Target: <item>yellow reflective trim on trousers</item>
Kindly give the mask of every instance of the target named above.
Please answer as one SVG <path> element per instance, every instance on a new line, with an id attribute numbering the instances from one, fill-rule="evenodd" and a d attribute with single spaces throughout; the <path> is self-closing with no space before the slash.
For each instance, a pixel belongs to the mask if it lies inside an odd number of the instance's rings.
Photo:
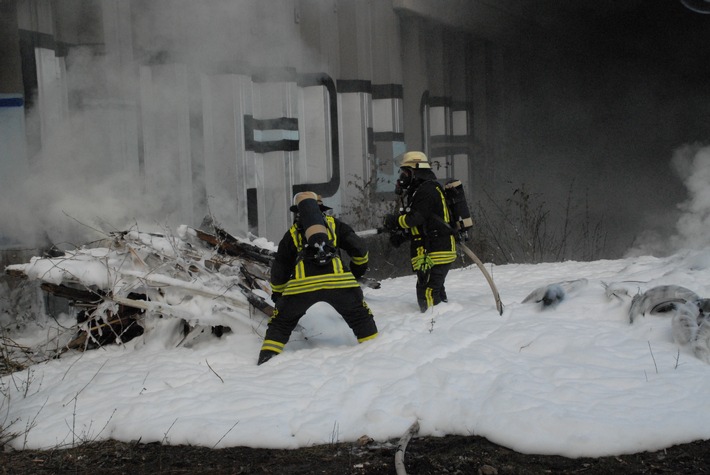
<path id="1" fill-rule="evenodd" d="M 361 343 L 365 341 L 371 340 L 377 337 L 378 335 L 377 331 L 376 333 L 373 334 L 369 336 L 357 339 L 358 343 Z"/>
<path id="2" fill-rule="evenodd" d="M 282 352 L 284 347 L 284 343 L 272 340 L 264 340 L 264 341 L 261 348 L 262 352 L 264 350 L 272 351 L 277 353 L 281 353 Z"/>
<path id="3" fill-rule="evenodd" d="M 427 305 L 427 307 L 431 307 L 434 305 L 433 296 L 433 289 L 429 287 L 427 287 L 425 291 L 425 297 Z"/>

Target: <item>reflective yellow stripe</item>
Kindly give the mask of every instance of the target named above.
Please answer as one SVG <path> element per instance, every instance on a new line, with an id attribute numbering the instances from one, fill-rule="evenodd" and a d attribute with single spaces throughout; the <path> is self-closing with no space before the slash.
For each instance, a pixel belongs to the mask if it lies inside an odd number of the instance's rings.
<path id="1" fill-rule="evenodd" d="M 333 267 L 333 272 L 339 274 L 340 274 L 344 273 L 344 269 L 342 261 L 339 257 L 335 257 L 332 259 Z"/>
<path id="2" fill-rule="evenodd" d="M 427 287 L 425 291 L 425 297 L 427 305 L 427 307 L 431 307 L 434 305 L 433 296 L 433 289 L 429 287 Z"/>
<path id="3" fill-rule="evenodd" d="M 282 284 L 278 285 L 271 283 L 271 288 L 272 292 L 276 292 L 283 293 L 287 285 L 288 284 Z"/>
<path id="4" fill-rule="evenodd" d="M 293 224 L 289 230 L 294 244 L 299 252 L 302 248 L 303 247 L 301 234 L 298 230 L 297 224 Z"/>
<path id="5" fill-rule="evenodd" d="M 436 188 L 439 193 L 441 199 L 442 207 L 442 208 L 444 212 L 444 219 L 448 224 L 450 221 L 450 216 L 448 208 L 443 191 L 438 187 Z"/>
<path id="6" fill-rule="evenodd" d="M 378 334 L 377 332 L 367 337 L 360 338 L 357 340 L 359 344 L 360 343 L 373 339 L 378 336 Z"/>
<path id="7" fill-rule="evenodd" d="M 305 277 L 305 267 L 304 262 L 301 260 L 297 262 L 294 272 L 294 275 L 295 279 L 301 279 Z"/>
<path id="8" fill-rule="evenodd" d="M 332 216 L 325 216 L 325 218 L 328 230 L 328 234 L 329 238 L 332 242 L 333 246 L 336 247 L 338 246 L 337 240 L 337 236 L 334 231 L 335 223 L 335 218 Z"/>
<path id="9" fill-rule="evenodd" d="M 400 215 L 398 218 L 398 222 L 399 226 L 406 229 L 409 228 L 409 227 L 406 222 L 406 215 Z"/>
<path id="10" fill-rule="evenodd" d="M 437 251 L 429 253 L 429 256 L 435 265 L 442 264 L 447 264 L 452 262 L 456 260 L 457 256 L 456 252 L 450 251 Z"/>
<path id="11" fill-rule="evenodd" d="M 362 257 L 352 257 L 351 260 L 354 264 L 361 265 L 368 263 L 369 257 L 369 252 L 368 252 Z"/>
<path id="12" fill-rule="evenodd" d="M 346 272 L 341 258 L 336 254 L 331 261 L 332 273 L 322 274 L 311 276 L 306 276 L 306 267 L 303 260 L 297 262 L 293 274 L 293 278 L 285 284 L 278 286 L 283 295 L 293 295 L 321 289 L 334 289 L 360 287 L 358 283 L 351 272 Z M 332 244 L 337 247 L 337 236 L 335 233 L 335 218 L 331 216 L 325 216 L 326 223 L 328 231 L 328 236 Z M 294 224 L 290 229 L 290 233 L 294 244 L 298 252 L 302 251 L 304 246 L 303 237 Z M 368 259 L 367 255 L 358 259 L 366 263 Z"/>
<path id="13" fill-rule="evenodd" d="M 411 259 L 411 263 L 412 267 L 416 270 L 426 263 L 427 259 L 431 260 L 431 264 L 436 265 L 447 264 L 455 261 L 458 255 L 454 252 L 448 251 L 438 251 L 430 253 L 426 256 L 419 254 Z"/>
<path id="14" fill-rule="evenodd" d="M 302 293 L 320 290 L 325 290 L 340 289 L 353 288 L 358 286 L 357 282 L 353 283 L 347 282 L 344 283 L 340 282 L 319 282 L 306 285 L 291 286 L 288 290 L 284 292 L 284 295 L 294 295 Z"/>
<path id="15" fill-rule="evenodd" d="M 348 272 L 337 274 L 329 274 L 307 277 L 298 280 L 292 279 L 287 285 L 284 295 L 291 295 L 321 289 L 351 288 L 359 286 L 352 273 Z"/>
<path id="16" fill-rule="evenodd" d="M 284 343 L 272 340 L 264 340 L 264 341 L 261 348 L 262 352 L 264 350 L 272 351 L 276 353 L 280 353 L 282 352 L 284 347 Z"/>

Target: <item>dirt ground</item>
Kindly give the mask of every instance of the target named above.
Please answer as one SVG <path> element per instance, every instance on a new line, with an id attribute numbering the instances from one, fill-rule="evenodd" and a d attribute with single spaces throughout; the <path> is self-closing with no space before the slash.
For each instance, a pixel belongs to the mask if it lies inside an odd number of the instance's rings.
<path id="1" fill-rule="evenodd" d="M 364 445 L 339 443 L 296 450 L 251 449 L 242 447 L 214 450 L 207 448 L 188 446 L 166 446 L 158 444 L 123 443 L 112 441 L 89 444 L 72 449 L 41 451 L 5 451 L 0 453 L 0 474 L 184 474 L 202 473 L 217 474 L 277 474 L 281 475 L 314 474 L 358 475 L 363 474 L 396 475 L 395 456 L 398 440 L 385 443 L 371 443 Z M 481 437 L 448 436 L 441 438 L 413 438 L 405 448 L 404 465 L 408 475 L 460 474 L 467 475 L 603 474 L 710 474 L 710 441 L 701 441 L 676 446 L 660 451 L 610 457 L 573 459 L 557 456 L 524 455 L 494 444 Z"/>

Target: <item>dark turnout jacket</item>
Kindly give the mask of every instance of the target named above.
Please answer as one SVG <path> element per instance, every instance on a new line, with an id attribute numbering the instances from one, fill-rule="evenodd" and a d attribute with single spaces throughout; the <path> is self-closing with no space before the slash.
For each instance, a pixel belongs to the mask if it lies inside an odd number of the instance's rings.
<path id="1" fill-rule="evenodd" d="M 404 214 L 400 215 L 398 221 L 399 226 L 410 231 L 412 237 L 410 251 L 413 270 L 418 271 L 422 256 L 426 253 L 434 265 L 451 263 L 456 260 L 456 245 L 454 237 L 448 224 L 451 220 L 448 208 L 446 204 L 443 188 L 436 180 L 432 171 L 426 170 L 430 174 L 422 174 L 423 170 L 417 170 L 419 176 L 415 178 L 416 182 L 406 194 Z"/>
<path id="2" fill-rule="evenodd" d="M 271 285 L 272 291 L 286 295 L 292 295 L 326 289 L 336 289 L 360 287 L 356 279 L 364 274 L 368 266 L 368 251 L 363 241 L 349 225 L 332 216 L 325 216 L 326 225 L 328 229 L 328 238 L 337 250 L 333 258 L 327 264 L 321 265 L 310 260 L 304 250 L 306 240 L 298 223 L 294 223 L 281 239 L 276 256 L 271 268 Z M 340 256 L 340 248 L 350 256 L 350 266 L 345 266 Z"/>

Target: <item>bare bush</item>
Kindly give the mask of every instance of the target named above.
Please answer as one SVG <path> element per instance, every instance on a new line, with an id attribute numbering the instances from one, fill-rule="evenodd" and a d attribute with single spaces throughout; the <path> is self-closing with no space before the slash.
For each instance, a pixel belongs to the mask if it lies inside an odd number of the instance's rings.
<path id="1" fill-rule="evenodd" d="M 381 221 L 384 215 L 396 211 L 397 205 L 394 200 L 388 200 L 376 193 L 376 185 L 383 182 L 382 179 L 375 178 L 374 174 L 367 180 L 357 175 L 353 175 L 353 179 L 347 182 L 347 186 L 356 190 L 356 194 L 349 203 L 343 205 L 342 219 L 349 224 L 355 229 L 372 229 L 381 226 Z"/>
<path id="2" fill-rule="evenodd" d="M 486 260 L 500 264 L 513 263 L 528 263 L 551 262 L 572 259 L 587 261 L 599 258 L 605 250 L 606 236 L 602 220 L 595 221 L 589 211 L 588 193 L 581 199 L 575 195 L 574 181 L 569 188 L 566 200 L 559 210 L 546 202 L 543 194 L 529 191 L 524 183 L 514 187 L 510 196 L 500 203 L 487 190 L 483 190 L 487 202 L 472 208 L 476 215 L 475 238 Z"/>
<path id="3" fill-rule="evenodd" d="M 354 188 L 357 192 L 348 204 L 343 205 L 342 219 L 356 230 L 376 229 L 382 226 L 382 219 L 388 213 L 397 213 L 399 205 L 396 200 L 376 192 L 377 183 L 382 183 L 382 179 L 376 179 L 374 172 L 370 179 L 366 180 L 356 175 L 347 183 L 348 187 Z M 389 236 L 387 232 L 367 237 L 367 243 L 370 255 L 369 275 L 375 278 L 389 278 L 410 274 L 411 270 L 408 252 L 402 248 L 396 249 L 389 242 Z"/>

